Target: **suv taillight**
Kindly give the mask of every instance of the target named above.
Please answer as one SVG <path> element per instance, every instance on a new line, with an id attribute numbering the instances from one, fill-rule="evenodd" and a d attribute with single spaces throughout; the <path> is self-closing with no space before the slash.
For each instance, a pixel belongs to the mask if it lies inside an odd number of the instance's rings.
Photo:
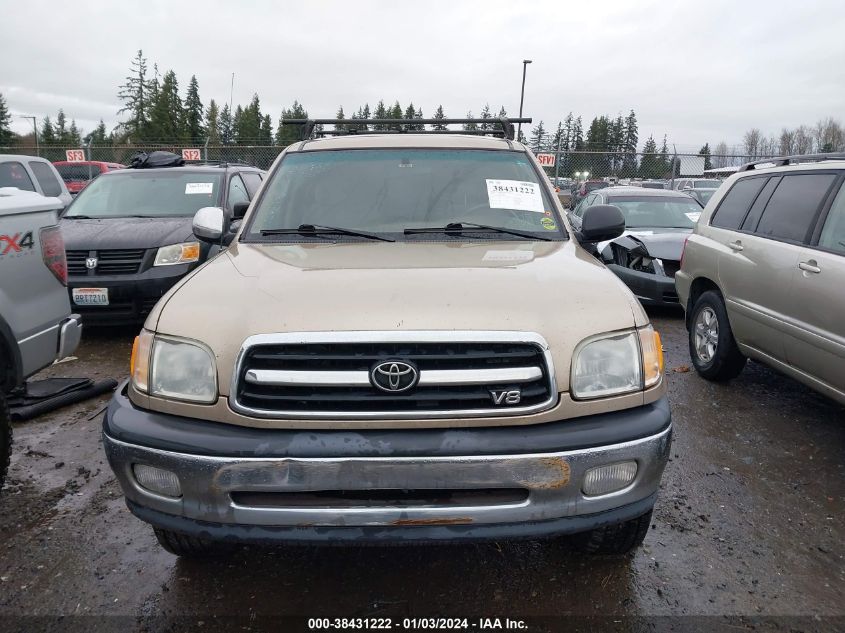
<path id="1" fill-rule="evenodd" d="M 64 243 L 60 229 L 57 225 L 56 227 L 43 228 L 40 232 L 40 240 L 43 262 L 54 275 L 63 285 L 67 286 L 67 267 Z"/>
<path id="2" fill-rule="evenodd" d="M 680 262 L 680 269 L 683 269 L 683 265 L 685 252 L 688 240 L 689 240 L 689 236 L 687 236 L 684 241 L 682 251 Z"/>

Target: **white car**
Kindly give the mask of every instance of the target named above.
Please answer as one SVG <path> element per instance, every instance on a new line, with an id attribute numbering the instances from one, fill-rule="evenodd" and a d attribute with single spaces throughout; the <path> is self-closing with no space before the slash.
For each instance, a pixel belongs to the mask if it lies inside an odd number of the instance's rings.
<path id="1" fill-rule="evenodd" d="M 72 198 L 64 182 L 51 162 L 43 158 L 25 155 L 5 154 L 0 154 L 0 188 L 11 187 L 26 191 L 35 192 L 47 197 L 58 198 L 62 203 L 62 209 L 70 203 Z"/>

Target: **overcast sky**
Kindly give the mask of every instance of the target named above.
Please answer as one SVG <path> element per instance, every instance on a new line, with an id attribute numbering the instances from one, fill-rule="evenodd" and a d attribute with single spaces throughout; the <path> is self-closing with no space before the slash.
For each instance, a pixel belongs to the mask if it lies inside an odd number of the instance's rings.
<path id="1" fill-rule="evenodd" d="M 529 60 L 524 113 L 551 128 L 571 110 L 588 120 L 599 114 L 638 113 L 641 143 L 651 134 L 676 144 L 678 151 L 697 150 L 704 142 L 738 144 L 745 130 L 756 125 L 766 134 L 828 116 L 845 117 L 845 2 L 768 0 L 691 2 L 629 0 L 577 2 L 503 1 L 309 1 L 305 2 L 225 1 L 57 2 L 4 0 L 0 28 L 0 89 L 13 113 L 54 117 L 60 107 L 87 132 L 102 118 L 110 128 L 119 120 L 116 93 L 138 48 L 162 70 L 174 69 L 183 92 L 192 73 L 197 75 L 202 100 L 228 101 L 231 73 L 235 72 L 234 103 L 246 103 L 257 91 L 264 112 L 271 112 L 275 123 L 281 110 L 298 98 L 313 117 L 332 117 L 341 103 L 348 114 L 362 104 L 398 99 L 404 108 L 410 100 L 429 117 L 440 102 L 449 116 L 477 115 L 487 101 L 496 112 L 502 104 L 513 117 L 518 112 L 523 58 Z M 28 120 L 16 118 L 12 128 L 23 134 L 32 128 Z"/>

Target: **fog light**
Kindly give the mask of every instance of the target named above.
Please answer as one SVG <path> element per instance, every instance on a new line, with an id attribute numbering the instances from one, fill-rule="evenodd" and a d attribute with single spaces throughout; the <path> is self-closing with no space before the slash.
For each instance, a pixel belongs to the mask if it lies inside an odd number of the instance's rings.
<path id="1" fill-rule="evenodd" d="M 169 497 L 178 498 L 182 496 L 181 487 L 179 480 L 175 473 L 147 465 L 139 464 L 134 464 L 133 469 L 135 477 L 141 487 L 154 493 Z"/>
<path id="2" fill-rule="evenodd" d="M 592 468 L 586 472 L 582 489 L 585 495 L 594 496 L 606 494 L 623 489 L 633 481 L 637 472 L 637 462 L 629 461 Z"/>

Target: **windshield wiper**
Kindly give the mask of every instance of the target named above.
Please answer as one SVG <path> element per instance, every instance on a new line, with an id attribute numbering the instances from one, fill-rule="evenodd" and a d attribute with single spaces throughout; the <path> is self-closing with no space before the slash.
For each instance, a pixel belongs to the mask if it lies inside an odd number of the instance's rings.
<path id="1" fill-rule="evenodd" d="M 452 222 L 443 227 L 406 228 L 403 232 L 405 235 L 427 233 L 461 233 L 465 228 L 478 229 L 500 233 L 508 234 L 533 240 L 552 241 L 551 237 L 497 227 L 472 223 L 462 221 L 460 222 Z"/>
<path id="2" fill-rule="evenodd" d="M 335 234 L 353 236 L 389 242 L 395 242 L 395 240 L 375 234 L 349 229 L 322 225 L 302 224 L 296 228 L 276 229 L 264 229 L 260 231 L 261 236 L 266 236 L 292 234 L 298 234 L 308 236 L 314 236 L 324 234 Z"/>

